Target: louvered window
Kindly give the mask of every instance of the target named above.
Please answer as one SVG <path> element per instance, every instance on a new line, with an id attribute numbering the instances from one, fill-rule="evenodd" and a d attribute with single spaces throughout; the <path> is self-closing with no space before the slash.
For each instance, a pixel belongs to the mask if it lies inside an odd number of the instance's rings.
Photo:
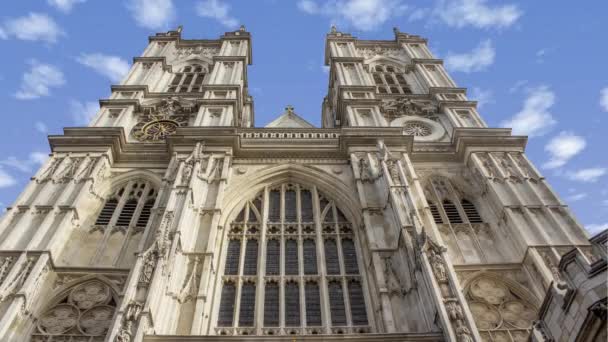
<path id="1" fill-rule="evenodd" d="M 304 267 L 304 273 L 308 275 L 317 274 L 316 246 L 315 241 L 311 239 L 305 239 L 303 242 Z"/>
<path id="2" fill-rule="evenodd" d="M 332 281 L 328 284 L 331 318 L 331 322 L 333 326 L 339 326 L 346 325 L 346 317 L 344 301 L 342 286 L 339 281 Z"/>
<path id="3" fill-rule="evenodd" d="M 151 210 L 154 204 L 154 200 L 148 200 L 144 205 L 138 218 L 136 225 L 138 227 L 144 227 L 146 226 L 151 214 Z"/>
<path id="4" fill-rule="evenodd" d="M 110 221 L 118 204 L 118 200 L 114 198 L 107 200 L 95 223 L 95 225 L 105 225 L 109 224 Z"/>
<path id="5" fill-rule="evenodd" d="M 243 275 L 256 275 L 257 268 L 258 264 L 257 260 L 258 254 L 258 241 L 254 239 L 248 239 L 247 242 L 245 252 L 244 264 Z"/>
<path id="6" fill-rule="evenodd" d="M 299 284 L 295 282 L 289 282 L 285 283 L 285 322 L 286 326 L 300 326 L 300 305 Z"/>
<path id="7" fill-rule="evenodd" d="M 358 274 L 359 272 L 357 261 L 356 249 L 354 243 L 352 239 L 342 239 L 342 246 L 344 265 L 346 274 Z"/>
<path id="8" fill-rule="evenodd" d="M 280 271 L 280 244 L 279 240 L 273 239 L 267 241 L 266 260 L 266 275 L 279 275 Z"/>
<path id="9" fill-rule="evenodd" d="M 265 289 L 264 312 L 264 326 L 279 326 L 279 285 L 275 282 L 267 282 Z"/>
<path id="10" fill-rule="evenodd" d="M 436 224 L 442 224 L 443 222 L 442 218 L 439 211 L 437 207 L 434 203 L 430 202 L 428 202 L 429 207 L 434 220 Z"/>
<path id="11" fill-rule="evenodd" d="M 448 200 L 444 200 L 443 203 L 443 208 L 450 223 L 455 224 L 459 223 L 463 223 L 462 218 L 461 218 L 457 208 L 452 202 Z"/>
<path id="12" fill-rule="evenodd" d="M 320 298 L 319 287 L 317 283 L 308 281 L 305 285 L 306 315 L 307 326 L 319 326 L 322 324 Z"/>
<path id="13" fill-rule="evenodd" d="M 218 320 L 218 326 L 232 326 L 233 322 L 233 317 L 235 300 L 236 290 L 234 283 L 228 282 L 223 285 L 221 296 L 220 305 L 219 315 Z"/>
<path id="14" fill-rule="evenodd" d="M 326 266 L 327 274 L 331 275 L 335 275 L 340 274 L 340 267 L 339 263 L 337 247 L 336 243 L 334 239 L 326 239 L 324 244 L 325 246 L 325 252 Z"/>
<path id="15" fill-rule="evenodd" d="M 353 325 L 367 325 L 368 323 L 363 293 L 361 285 L 358 281 L 353 280 L 348 282 L 349 298 L 351 313 L 351 318 Z"/>
<path id="16" fill-rule="evenodd" d="M 240 257 L 241 241 L 236 239 L 233 239 L 229 241 L 227 254 L 225 266 L 224 270 L 224 274 L 229 275 L 237 275 L 239 270 L 239 261 Z"/>
<path id="17" fill-rule="evenodd" d="M 465 199 L 463 199 L 461 203 L 463 209 L 466 215 L 469 222 L 472 223 L 481 223 L 483 222 L 474 204 Z"/>
<path id="18" fill-rule="evenodd" d="M 184 67 L 180 71 L 176 73 L 170 85 L 169 84 L 168 92 L 178 93 L 181 92 L 203 92 L 202 84 L 204 80 L 205 76 L 204 68 L 201 65 L 195 64 L 193 65 Z"/>
<path id="19" fill-rule="evenodd" d="M 245 282 L 242 286 L 241 292 L 241 296 L 239 316 L 239 326 L 253 326 L 254 321 L 255 305 L 255 297 L 256 287 L 254 283 L 250 282 Z"/>
<path id="20" fill-rule="evenodd" d="M 130 199 L 125 203 L 123 207 L 116 223 L 117 226 L 127 226 L 129 225 L 135 211 L 137 207 L 138 201 L 135 199 Z"/>
<path id="21" fill-rule="evenodd" d="M 373 71 L 372 75 L 375 83 L 377 87 L 378 92 L 382 94 L 388 94 L 390 89 L 390 94 L 412 94 L 411 89 L 404 77 L 404 73 L 396 70 L 393 66 L 385 65 L 376 65 Z"/>
<path id="22" fill-rule="evenodd" d="M 298 264 L 298 254 L 297 241 L 292 239 L 288 239 L 285 243 L 285 275 L 296 275 L 299 273 Z"/>

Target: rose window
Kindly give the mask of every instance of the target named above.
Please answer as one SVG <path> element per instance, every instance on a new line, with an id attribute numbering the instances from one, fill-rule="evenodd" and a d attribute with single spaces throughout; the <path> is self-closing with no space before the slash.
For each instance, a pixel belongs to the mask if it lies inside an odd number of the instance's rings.
<path id="1" fill-rule="evenodd" d="M 404 133 L 407 135 L 412 135 L 416 137 L 423 137 L 431 135 L 432 131 L 432 128 L 428 125 L 422 122 L 416 121 L 409 121 L 404 124 Z"/>
<path id="2" fill-rule="evenodd" d="M 132 131 L 133 137 L 138 140 L 144 142 L 149 142 L 162 141 L 168 136 L 176 133 L 178 127 L 186 126 L 188 122 L 188 118 L 184 116 L 174 116 L 169 119 L 145 118 L 135 126 Z"/>
<path id="3" fill-rule="evenodd" d="M 47 341 L 51 338 L 58 341 L 79 340 L 77 336 L 87 336 L 86 341 L 103 341 L 112 321 L 116 308 L 116 302 L 108 285 L 98 280 L 91 280 L 74 287 L 62 296 L 60 300 L 48 309 L 39 317 L 35 331 L 32 336 L 32 341 Z"/>

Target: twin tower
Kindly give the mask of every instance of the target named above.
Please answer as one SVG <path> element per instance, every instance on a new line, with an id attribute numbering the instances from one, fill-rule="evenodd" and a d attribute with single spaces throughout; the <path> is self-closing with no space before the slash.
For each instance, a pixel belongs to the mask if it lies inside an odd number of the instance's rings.
<path id="1" fill-rule="evenodd" d="M 326 39 L 325 62 L 329 67 L 329 91 L 322 104 L 322 128 L 313 127 L 287 106 L 285 113 L 264 128 L 254 128 L 254 102 L 248 91 L 247 67 L 252 63 L 251 35 L 242 27 L 215 40 L 184 40 L 180 29 L 152 36 L 141 57 L 136 57 L 128 75 L 112 92 L 88 127 L 66 128 L 64 134 L 49 136 L 52 154 L 0 221 L 0 341 L 72 342 L 201 341 L 501 341 L 593 340 L 606 331 L 606 234 L 590 239 L 524 153 L 527 137 L 511 135 L 510 129 L 488 128 L 463 88 L 458 87 L 427 48 L 426 39 L 394 30 L 394 40 L 361 40 L 332 28 Z"/>

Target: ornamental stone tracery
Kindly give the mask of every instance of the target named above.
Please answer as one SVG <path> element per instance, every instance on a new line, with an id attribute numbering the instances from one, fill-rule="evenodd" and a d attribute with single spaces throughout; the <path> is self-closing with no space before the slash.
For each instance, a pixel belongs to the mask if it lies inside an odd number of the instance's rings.
<path id="1" fill-rule="evenodd" d="M 193 105 L 186 105 L 183 100 L 177 97 L 168 97 L 160 102 L 157 106 L 146 108 L 140 116 L 139 121 L 131 130 L 131 134 L 134 139 L 143 142 L 162 142 L 166 137 L 175 133 L 178 127 L 183 127 L 189 124 L 191 114 L 195 113 L 196 107 Z"/>
<path id="2" fill-rule="evenodd" d="M 56 304 L 47 309 L 40 317 L 36 325 L 36 330 L 32 335 L 32 341 L 37 342 L 81 340 L 78 336 L 87 337 L 86 341 L 103 341 L 112 321 L 117 304 L 114 298 L 112 289 L 106 284 L 98 280 L 89 280 L 74 287 L 56 301 Z"/>

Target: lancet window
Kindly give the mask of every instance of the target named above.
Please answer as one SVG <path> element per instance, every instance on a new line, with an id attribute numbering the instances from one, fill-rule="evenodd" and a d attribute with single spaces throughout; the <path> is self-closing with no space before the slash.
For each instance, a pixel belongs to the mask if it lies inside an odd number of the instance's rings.
<path id="1" fill-rule="evenodd" d="M 232 223 L 229 228 L 223 268 L 222 285 L 217 321 L 218 334 L 288 334 L 303 334 L 352 333 L 369 332 L 369 326 L 363 281 L 360 274 L 360 260 L 355 233 L 351 225 L 334 202 L 318 192 L 315 187 L 306 187 L 299 184 L 288 183 L 266 189 L 252 201 L 248 201 Z M 263 209 L 263 203 L 269 206 Z"/>
<path id="2" fill-rule="evenodd" d="M 499 245 L 494 245 L 495 237 L 490 225 L 484 221 L 473 201 L 461 191 L 455 187 L 447 178 L 435 176 L 431 178 L 426 190 L 429 209 L 432 217 L 447 244 L 450 253 L 458 263 L 475 263 L 493 261 L 499 261 L 501 257 Z"/>
<path id="3" fill-rule="evenodd" d="M 201 92 L 203 91 L 202 87 L 204 79 L 206 75 L 206 68 L 199 64 L 194 64 L 183 67 L 179 72 L 176 72 L 168 88 L 168 92 L 176 93 L 185 92 Z"/>
<path id="4" fill-rule="evenodd" d="M 412 94 L 411 87 L 410 87 L 405 78 L 405 74 L 393 66 L 389 65 L 378 64 L 372 67 L 372 76 L 377 89 L 378 93 L 383 94 Z"/>
<path id="5" fill-rule="evenodd" d="M 36 323 L 31 339 L 34 342 L 67 341 L 84 341 L 99 342 L 104 341 L 114 315 L 118 303 L 116 294 L 108 285 L 101 281 L 94 279 L 76 285 L 65 291 L 49 305 L 47 309 L 42 313 Z"/>

